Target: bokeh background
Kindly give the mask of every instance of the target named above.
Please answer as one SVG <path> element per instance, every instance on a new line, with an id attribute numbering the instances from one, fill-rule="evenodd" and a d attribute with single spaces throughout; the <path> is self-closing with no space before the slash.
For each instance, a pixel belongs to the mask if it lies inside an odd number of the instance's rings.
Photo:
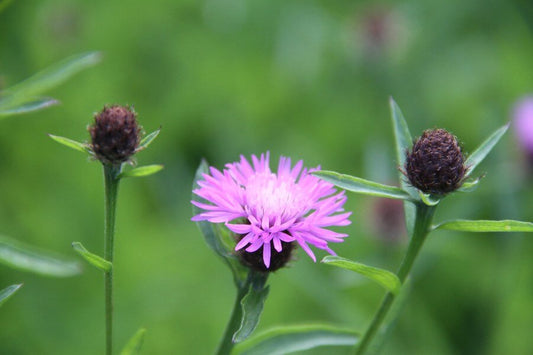
<path id="1" fill-rule="evenodd" d="M 202 156 L 219 168 L 243 154 L 248 156 L 269 150 L 274 158 L 281 154 L 304 160 L 307 166 L 317 166 L 392 184 L 398 183 L 387 97 L 395 97 L 416 136 L 426 128 L 445 127 L 459 137 L 467 153 L 493 131 L 511 119 L 514 102 L 533 91 L 533 11 L 530 2 L 497 0 L 451 1 L 186 0 L 120 1 L 14 0 L 0 15 L 0 86 L 9 86 L 68 56 L 90 50 L 102 50 L 104 60 L 48 94 L 61 100 L 62 105 L 0 122 L 0 233 L 76 258 L 69 244 L 80 240 L 89 250 L 103 254 L 103 179 L 100 165 L 49 140 L 46 132 L 86 141 L 93 114 L 108 103 L 133 104 L 147 133 L 163 126 L 159 138 L 136 158 L 140 164 L 163 163 L 166 169 L 153 177 L 123 180 L 119 197 L 116 244 L 116 348 L 120 348 L 140 326 L 148 328 L 143 350 L 145 354 L 209 354 L 215 349 L 230 313 L 235 291 L 229 271 L 206 245 L 191 219 L 190 197 L 192 178 Z M 431 235 L 415 267 L 412 292 L 383 350 L 385 354 L 529 354 L 533 346 L 533 240 L 524 234 L 471 234 L 440 231 Z M 0 287 L 24 281 L 24 287 L 0 309 L 0 354 L 103 354 L 103 276 L 90 266 L 79 276 L 63 279 L 45 278 L 0 266 Z M 385 292 L 378 286 L 354 274 L 312 262 L 299 250 L 296 262 L 270 277 L 271 291 L 257 332 L 281 324 L 328 323 L 364 331 Z M 511 130 L 476 173 L 488 172 L 477 192 L 454 195 L 443 201 L 435 218 L 512 219 L 533 220 L 531 172 L 526 158 Z M 373 198 L 351 195 L 346 207 L 354 212 L 345 243 L 333 246 L 338 255 L 395 271 L 407 244 L 397 206 Z"/>

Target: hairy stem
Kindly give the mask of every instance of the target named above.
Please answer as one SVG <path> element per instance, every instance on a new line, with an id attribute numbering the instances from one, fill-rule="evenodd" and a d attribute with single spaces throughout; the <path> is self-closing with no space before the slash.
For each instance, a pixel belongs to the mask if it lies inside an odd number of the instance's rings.
<path id="1" fill-rule="evenodd" d="M 415 260 L 428 234 L 435 208 L 419 203 L 416 206 L 416 212 L 414 228 L 406 254 L 396 275 L 404 285 L 404 283 L 411 270 Z M 395 295 L 389 292 L 385 296 L 370 325 L 365 333 L 363 338 L 356 348 L 356 354 L 360 355 L 366 352 L 374 337 L 380 328 L 395 299 Z"/>
<path id="2" fill-rule="evenodd" d="M 118 175 L 121 170 L 121 165 L 112 165 L 104 164 L 105 199 L 105 227 L 104 236 L 105 240 L 104 251 L 104 258 L 113 264 L 114 250 L 114 237 L 117 195 L 119 184 L 119 180 Z M 113 308 L 113 274 L 114 264 L 110 271 L 105 273 L 104 277 L 105 291 L 105 313 L 106 335 L 106 355 L 111 355 L 113 348 L 112 344 Z"/>

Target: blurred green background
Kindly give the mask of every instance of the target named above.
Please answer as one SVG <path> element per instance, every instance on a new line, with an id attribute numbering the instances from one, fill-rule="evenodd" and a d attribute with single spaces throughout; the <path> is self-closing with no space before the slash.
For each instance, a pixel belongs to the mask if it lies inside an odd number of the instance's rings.
<path id="1" fill-rule="evenodd" d="M 387 96 L 392 95 L 401 107 L 415 136 L 427 128 L 446 127 L 460 138 L 467 153 L 509 119 L 514 101 L 533 90 L 533 7 L 527 1 L 434 1 L 192 0 L 117 1 L 15 0 L 0 14 L 0 86 L 9 86 L 68 56 L 90 50 L 102 50 L 105 59 L 49 93 L 63 104 L 36 113 L 4 119 L 0 124 L 0 233 L 76 258 L 69 244 L 76 239 L 93 252 L 103 254 L 103 179 L 100 165 L 49 140 L 46 132 L 86 141 L 86 126 L 106 103 L 133 104 L 147 133 L 162 125 L 162 133 L 149 149 L 137 155 L 139 164 L 162 163 L 166 169 L 151 178 L 123 180 L 119 196 L 115 265 L 116 294 L 115 319 L 117 350 L 141 325 L 148 329 L 143 350 L 144 354 L 209 354 L 215 349 L 230 313 L 235 292 L 229 271 L 206 245 L 191 219 L 190 190 L 194 172 L 202 156 L 219 168 L 238 157 L 270 150 L 273 157 L 286 154 L 307 164 L 395 184 L 396 171 Z M 431 235 L 416 265 L 412 293 L 384 349 L 383 354 L 529 354 L 533 346 L 533 240 L 520 234 L 465 234 L 441 231 Z M 0 309 L 0 354 L 103 354 L 103 276 L 90 266 L 80 276 L 64 279 L 45 278 L 0 266 L 0 288 L 23 281 L 25 286 Z M 330 323 L 364 331 L 385 292 L 374 284 L 348 272 L 312 262 L 300 249 L 297 262 L 270 277 L 271 291 L 257 332 L 276 325 L 310 322 Z M 510 131 L 479 169 L 488 173 L 477 191 L 444 199 L 435 221 L 453 218 L 533 220 L 533 188 L 522 153 Z M 345 244 L 333 246 L 338 255 L 395 271 L 406 246 L 401 225 L 386 231 L 374 222 L 391 209 L 375 199 L 350 194 L 346 208 L 354 212 Z"/>

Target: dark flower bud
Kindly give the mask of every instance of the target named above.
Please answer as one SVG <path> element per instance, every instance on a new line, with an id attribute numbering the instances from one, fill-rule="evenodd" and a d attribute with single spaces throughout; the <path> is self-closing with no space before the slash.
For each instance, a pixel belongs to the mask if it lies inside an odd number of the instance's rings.
<path id="1" fill-rule="evenodd" d="M 139 144 L 141 128 L 136 121 L 136 114 L 131 108 L 115 105 L 104 107 L 103 111 L 95 116 L 95 121 L 93 125 L 88 128 L 91 138 L 91 148 L 97 159 L 106 164 L 120 164 L 128 160 L 136 151 Z"/>
<path id="2" fill-rule="evenodd" d="M 271 244 L 271 256 L 269 269 L 266 267 L 263 260 L 263 247 L 254 252 L 248 252 L 243 249 L 236 252 L 242 264 L 256 271 L 263 272 L 273 272 L 285 266 L 292 258 L 292 253 L 295 248 L 295 242 L 282 242 L 282 250 L 278 253 Z"/>
<path id="3" fill-rule="evenodd" d="M 415 187 L 423 192 L 438 195 L 444 195 L 457 189 L 461 186 L 466 170 L 464 163 L 464 157 L 462 153 L 456 137 L 443 129 L 437 129 L 433 130 L 426 130 L 421 137 L 415 141 L 411 152 L 407 153 L 405 172 L 411 184 Z"/>

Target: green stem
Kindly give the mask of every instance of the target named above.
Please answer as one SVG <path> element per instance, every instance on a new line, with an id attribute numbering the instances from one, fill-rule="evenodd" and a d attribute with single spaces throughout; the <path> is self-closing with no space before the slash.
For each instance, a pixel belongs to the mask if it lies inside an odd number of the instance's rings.
<path id="1" fill-rule="evenodd" d="M 398 271 L 397 275 L 403 285 L 408 275 L 421 248 L 428 234 L 435 208 L 418 202 L 416 206 L 415 224 L 408 248 L 407 252 Z M 363 338 L 356 348 L 356 354 L 361 355 L 365 353 L 382 324 L 395 299 L 395 295 L 389 292 L 385 296 L 380 306 Z"/>
<path id="2" fill-rule="evenodd" d="M 114 165 L 104 164 L 105 202 L 105 227 L 104 236 L 105 240 L 104 251 L 104 258 L 113 264 L 114 250 L 114 237 L 117 195 L 119 184 L 119 180 L 118 176 L 121 170 L 121 165 Z M 104 274 L 105 294 L 105 313 L 106 335 L 106 355 L 112 355 L 112 342 L 113 306 L 113 274 L 114 264 L 110 271 Z"/>
<path id="3" fill-rule="evenodd" d="M 250 279 L 248 279 L 243 287 L 238 288 L 238 290 L 234 305 L 229 322 L 228 323 L 222 339 L 216 352 L 217 355 L 229 355 L 235 344 L 233 341 L 233 334 L 240 328 L 242 316 L 242 311 L 241 302 L 245 295 L 247 294 L 250 283 Z"/>

